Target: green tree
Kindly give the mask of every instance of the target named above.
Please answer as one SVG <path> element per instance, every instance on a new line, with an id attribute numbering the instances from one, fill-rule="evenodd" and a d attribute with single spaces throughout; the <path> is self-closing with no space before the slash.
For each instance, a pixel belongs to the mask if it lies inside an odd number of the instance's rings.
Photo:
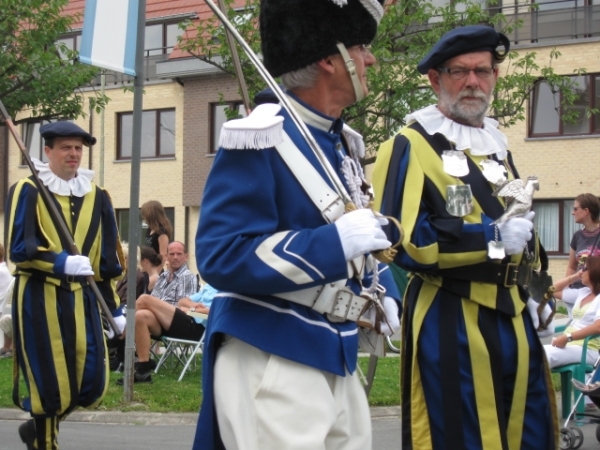
<path id="1" fill-rule="evenodd" d="M 71 26 L 78 17 L 61 15 L 62 8 L 68 4 L 68 0 L 0 0 L 0 31 L 2 50 L 0 54 L 0 99 L 11 116 L 21 111 L 30 111 L 32 117 L 47 120 L 57 118 L 75 118 L 85 114 L 83 95 L 80 88 L 90 84 L 99 69 L 76 62 L 77 52 L 68 49 L 64 43 L 60 44 L 56 41 L 71 30 Z M 100 108 L 106 103 L 107 97 L 97 94 L 90 99 L 91 107 Z"/>
<path id="2" fill-rule="evenodd" d="M 499 30 L 509 34 L 522 25 L 518 22 L 511 22 L 509 17 L 496 12 L 493 6 L 488 9 L 483 8 L 481 3 L 468 0 L 457 0 L 445 6 L 437 7 L 425 0 L 405 0 L 395 2 L 387 7 L 371 49 L 378 60 L 378 67 L 370 72 L 369 79 L 370 96 L 344 111 L 344 119 L 362 134 L 372 157 L 379 143 L 395 134 L 403 124 L 406 114 L 435 102 L 435 97 L 426 79 L 419 74 L 416 68 L 418 63 L 444 33 L 459 26 L 477 24 L 490 24 Z M 501 66 L 501 77 L 498 81 L 490 115 L 507 127 L 525 119 L 525 103 L 538 81 L 545 80 L 554 92 L 560 92 L 563 104 L 556 107 L 572 105 L 578 97 L 577 86 L 573 78 L 556 74 L 551 63 L 561 55 L 553 49 L 548 60 L 541 64 L 536 61 L 536 52 L 511 52 Z M 228 73 L 235 74 L 223 27 L 217 18 L 198 23 L 196 38 L 180 42 L 188 52 Z M 228 16 L 244 39 L 256 53 L 260 53 L 260 37 L 256 25 L 258 21 L 258 3 L 250 0 L 243 9 L 228 9 Z M 240 60 L 251 96 L 267 86 L 240 48 Z M 577 111 L 568 109 L 567 120 L 577 120 Z M 585 74 L 585 69 L 574 69 L 573 75 Z M 586 110 L 588 115 L 598 111 Z"/>

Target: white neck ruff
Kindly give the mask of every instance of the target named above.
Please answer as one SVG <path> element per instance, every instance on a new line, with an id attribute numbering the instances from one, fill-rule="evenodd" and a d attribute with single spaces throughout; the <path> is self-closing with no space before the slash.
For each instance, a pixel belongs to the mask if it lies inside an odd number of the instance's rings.
<path id="1" fill-rule="evenodd" d="M 46 164 L 35 158 L 31 159 L 38 173 L 39 178 L 50 191 L 56 194 L 64 196 L 68 196 L 72 195 L 78 197 L 82 197 L 92 191 L 91 181 L 94 175 L 93 171 L 86 169 L 80 167 L 77 171 L 77 176 L 68 181 L 61 178 L 52 172 L 47 163 Z"/>
<path id="2" fill-rule="evenodd" d="M 476 156 L 491 155 L 496 154 L 499 160 L 506 159 L 508 143 L 506 137 L 502 132 L 498 130 L 498 121 L 486 117 L 482 128 L 463 125 L 452 120 L 439 111 L 436 105 L 431 105 L 407 115 L 405 119 L 407 124 L 416 121 L 422 126 L 428 134 L 433 135 L 439 132 L 455 145 L 455 149 L 462 151 L 469 150 L 472 155 Z"/>

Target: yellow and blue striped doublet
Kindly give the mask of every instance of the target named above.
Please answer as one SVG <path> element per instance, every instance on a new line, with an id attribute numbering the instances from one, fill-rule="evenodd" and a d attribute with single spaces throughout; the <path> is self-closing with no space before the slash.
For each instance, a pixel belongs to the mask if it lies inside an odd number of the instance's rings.
<path id="1" fill-rule="evenodd" d="M 547 450 L 556 448 L 558 427 L 554 395 L 544 352 L 530 317 L 524 310 L 528 292 L 513 282 L 505 268 L 522 267 L 522 254 L 494 262 L 487 258 L 488 242 L 495 240 L 495 228 L 491 223 L 505 211 L 503 201 L 491 195 L 495 187 L 484 178 L 479 163 L 488 156 L 474 156 L 466 151 L 469 174 L 459 178 L 447 174 L 443 169 L 442 152 L 453 148 L 441 134 L 428 135 L 417 122 L 401 130 L 401 134 L 380 146 L 373 178 L 378 207 L 384 215 L 394 216 L 402 222 L 406 236 L 394 263 L 413 273 L 405 294 L 402 333 L 401 395 L 402 399 L 403 448 L 417 450 L 467 449 L 500 450 Z M 446 210 L 447 185 L 469 184 L 473 193 L 473 210 L 464 217 L 451 216 Z M 498 263 L 498 282 L 480 279 L 482 268 L 495 270 Z M 510 158 L 499 163 L 506 167 L 509 179 L 518 176 Z M 534 252 L 536 245 L 535 238 L 528 244 L 528 251 Z M 392 230 L 390 240 L 395 241 Z"/>
<path id="2" fill-rule="evenodd" d="M 108 371 L 106 349 L 99 310 L 95 296 L 84 278 L 64 274 L 64 262 L 69 244 L 61 239 L 33 182 L 25 178 L 12 187 L 7 200 L 6 221 L 10 259 L 16 265 L 13 310 L 15 357 L 15 372 L 13 400 L 35 418 L 38 432 L 46 435 L 46 443 L 38 442 L 38 448 L 55 448 L 59 421 L 78 406 L 92 406 L 100 401 L 107 387 Z M 81 253 L 89 257 L 98 287 L 111 311 L 116 309 L 119 301 L 114 290 L 115 279 L 121 276 L 122 269 L 116 253 L 118 235 L 112 205 L 105 191 L 92 185 L 92 191 L 82 197 L 66 196 L 51 194 Z M 18 390 L 19 372 L 23 374 L 29 395 L 22 399 Z"/>

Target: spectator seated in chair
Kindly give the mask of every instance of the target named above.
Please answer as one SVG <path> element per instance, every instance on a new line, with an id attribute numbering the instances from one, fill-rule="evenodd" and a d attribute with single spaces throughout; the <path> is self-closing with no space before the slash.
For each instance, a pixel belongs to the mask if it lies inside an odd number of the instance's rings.
<path id="1" fill-rule="evenodd" d="M 573 322 L 568 326 L 563 334 L 554 338 L 551 344 L 544 346 L 550 367 L 552 368 L 581 362 L 583 341 L 586 337 L 600 333 L 600 257 L 588 257 L 585 265 L 582 270 L 554 283 L 559 298 L 572 300 L 574 296 Z M 596 361 L 600 347 L 600 337 L 590 340 L 587 349 L 587 363 L 592 365 Z M 567 286 L 574 283 L 579 278 L 584 287 L 580 289 L 572 289 Z"/>
<path id="2" fill-rule="evenodd" d="M 138 356 L 138 363 L 134 375 L 134 383 L 151 382 L 150 351 L 151 337 L 169 337 L 194 341 L 200 340 L 205 330 L 206 320 L 194 317 L 188 313 L 197 313 L 208 314 L 211 303 L 217 291 L 209 285 L 204 285 L 200 291 L 188 297 L 180 299 L 177 307 L 154 297 L 147 295 L 141 296 L 136 303 L 135 343 Z M 116 384 L 123 385 L 123 379 L 118 379 Z"/>

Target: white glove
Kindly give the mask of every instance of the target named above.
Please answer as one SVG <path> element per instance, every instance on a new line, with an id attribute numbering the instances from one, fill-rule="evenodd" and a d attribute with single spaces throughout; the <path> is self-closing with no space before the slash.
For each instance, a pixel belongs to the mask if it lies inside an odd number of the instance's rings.
<path id="1" fill-rule="evenodd" d="M 399 310 L 397 302 L 391 297 L 385 296 L 382 302 L 387 320 L 381 323 L 381 333 L 387 336 L 391 336 L 395 333 L 400 329 Z"/>
<path id="2" fill-rule="evenodd" d="M 123 315 L 119 315 L 121 316 L 113 317 L 114 322 L 118 329 L 119 334 L 122 334 L 124 329 L 125 329 L 126 323 L 126 317 Z M 106 333 L 108 339 L 112 339 L 113 338 L 115 334 L 113 329 L 109 326 L 109 328 Z"/>
<path id="3" fill-rule="evenodd" d="M 536 330 L 539 326 L 539 319 L 537 311 L 537 309 L 539 305 L 534 299 L 530 297 L 527 302 L 526 306 L 530 316 L 531 316 L 533 323 L 534 326 Z"/>
<path id="4" fill-rule="evenodd" d="M 81 255 L 71 255 L 66 258 L 64 270 L 65 274 L 70 275 L 79 276 L 83 276 L 94 275 L 90 261 L 88 257 Z"/>
<path id="5" fill-rule="evenodd" d="M 346 261 L 350 261 L 360 255 L 374 251 L 381 250 L 390 247 L 391 245 L 381 227 L 389 222 L 383 217 L 376 217 L 372 210 L 368 209 L 360 209 L 344 214 L 334 223 L 339 234 Z"/>
<path id="6" fill-rule="evenodd" d="M 531 211 L 522 217 L 514 217 L 498 225 L 505 251 L 507 255 L 517 254 L 521 253 L 532 236 L 533 222 L 532 222 L 535 212 Z"/>

